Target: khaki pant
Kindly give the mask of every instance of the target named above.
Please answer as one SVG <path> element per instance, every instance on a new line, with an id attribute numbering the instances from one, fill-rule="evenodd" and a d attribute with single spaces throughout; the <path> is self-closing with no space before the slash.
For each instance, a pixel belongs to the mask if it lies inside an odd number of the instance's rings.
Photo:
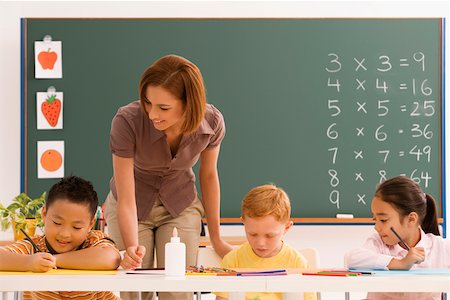
<path id="1" fill-rule="evenodd" d="M 177 227 L 181 241 L 186 244 L 186 266 L 194 266 L 196 262 L 201 226 L 201 218 L 204 213 L 204 209 L 201 202 L 198 198 L 178 216 L 174 219 L 169 213 L 158 198 L 148 216 L 146 220 L 138 222 L 138 234 L 139 244 L 145 246 L 146 252 L 143 261 L 142 268 L 149 268 L 154 266 L 154 255 L 156 251 L 156 257 L 157 267 L 164 267 L 165 255 L 165 244 L 170 241 L 174 227 Z M 105 215 L 109 237 L 113 239 L 120 250 L 125 250 L 118 224 L 116 211 L 117 201 L 110 191 L 107 197 L 105 204 Z M 187 300 L 193 298 L 193 293 L 178 293 L 158 292 L 158 298 L 162 300 L 171 299 Z M 137 293 L 121 293 L 121 299 L 137 299 Z M 143 293 L 143 299 L 148 300 L 153 298 L 153 293 Z"/>

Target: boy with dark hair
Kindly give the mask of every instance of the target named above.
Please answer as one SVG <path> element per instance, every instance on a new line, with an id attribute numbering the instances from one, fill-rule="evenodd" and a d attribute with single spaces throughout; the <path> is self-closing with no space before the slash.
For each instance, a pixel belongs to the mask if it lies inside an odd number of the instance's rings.
<path id="1" fill-rule="evenodd" d="M 44 223 L 44 235 L 32 237 L 33 241 L 39 249 L 35 249 L 29 240 L 21 240 L 7 246 L 0 247 L 0 271 L 23 271 L 46 272 L 56 267 L 70 269 L 103 270 L 114 270 L 120 265 L 120 254 L 113 241 L 100 231 L 92 230 L 95 223 L 95 215 L 98 204 L 97 194 L 91 183 L 79 177 L 71 176 L 62 179 L 50 189 L 46 202 L 42 210 L 42 215 Z M 111 292 L 65 292 L 38 291 L 40 292 L 24 292 L 24 299 L 41 299 L 72 298 L 83 297 L 83 299 L 119 299 Z"/>

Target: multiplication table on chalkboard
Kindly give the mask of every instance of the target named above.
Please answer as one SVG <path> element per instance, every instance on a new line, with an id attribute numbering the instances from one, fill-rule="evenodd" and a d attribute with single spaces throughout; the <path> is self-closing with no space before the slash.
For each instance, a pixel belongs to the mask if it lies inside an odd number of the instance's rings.
<path id="1" fill-rule="evenodd" d="M 444 206 L 442 161 L 443 103 L 443 18 L 330 19 L 251 19 L 23 19 L 23 100 L 23 182 L 25 191 L 41 193 L 55 183 L 55 179 L 37 177 L 37 141 L 65 141 L 65 173 L 81 176 L 92 181 L 102 203 L 108 194 L 112 170 L 109 136 L 111 121 L 119 107 L 138 99 L 138 79 L 150 63 L 163 56 L 172 53 L 186 57 L 197 65 L 203 74 L 207 92 L 207 101 L 220 110 L 225 120 L 226 134 L 221 144 L 217 166 L 220 180 L 221 217 L 223 222 L 240 222 L 241 201 L 250 189 L 260 184 L 273 183 L 283 188 L 290 196 L 293 220 L 301 222 L 334 222 L 337 214 L 354 214 L 354 222 L 368 222 L 372 216 L 370 206 L 377 184 L 384 179 L 403 174 L 419 182 L 424 190 L 435 197 L 440 217 Z M 64 44 L 64 78 L 40 80 L 28 74 L 34 74 L 34 41 L 41 40 L 47 34 Z M 38 130 L 29 124 L 36 124 L 36 93 L 46 91 L 51 84 L 64 92 L 64 128 L 60 130 Z"/>
<path id="2" fill-rule="evenodd" d="M 438 188 L 440 184 L 440 168 L 435 166 L 440 164 L 440 86 L 435 73 L 439 70 L 439 66 L 433 65 L 427 59 L 430 54 L 413 47 L 402 52 L 394 51 L 387 46 L 368 53 L 355 52 L 351 54 L 331 51 L 323 59 L 323 68 L 328 77 L 323 84 L 328 96 L 321 100 L 328 111 L 328 125 L 323 135 L 328 142 L 328 169 L 322 171 L 327 172 L 329 179 L 328 189 L 329 193 L 328 202 L 339 211 L 343 201 L 355 206 L 369 206 L 375 189 L 374 185 L 394 176 L 408 176 L 420 184 L 424 191 L 439 199 Z M 345 164 L 340 163 L 345 156 Z M 341 180 L 345 176 L 346 182 Z"/>

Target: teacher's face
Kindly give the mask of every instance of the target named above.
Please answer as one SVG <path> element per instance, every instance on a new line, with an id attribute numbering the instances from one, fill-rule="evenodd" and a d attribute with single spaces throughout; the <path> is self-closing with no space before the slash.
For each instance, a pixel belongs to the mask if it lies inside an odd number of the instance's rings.
<path id="1" fill-rule="evenodd" d="M 178 133 L 184 119 L 183 117 L 184 113 L 184 107 L 182 101 L 174 96 L 165 88 L 158 86 L 148 86 L 146 93 L 145 107 L 150 120 L 152 121 L 155 128 L 166 133 L 169 131 Z"/>

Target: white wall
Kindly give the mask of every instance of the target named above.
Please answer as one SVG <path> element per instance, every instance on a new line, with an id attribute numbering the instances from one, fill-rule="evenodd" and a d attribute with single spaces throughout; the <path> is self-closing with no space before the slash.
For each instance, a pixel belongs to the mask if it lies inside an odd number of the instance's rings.
<path id="1" fill-rule="evenodd" d="M 143 17 L 147 18 L 158 17 L 328 17 L 450 17 L 450 4 L 446 1 L 397 1 L 393 2 L 355 1 L 274 2 L 270 1 L 231 2 L 199 2 L 187 1 L 177 2 L 173 1 L 165 2 L 46 2 L 33 1 L 29 2 L 0 2 L 0 131 L 0 202 L 5 203 L 20 191 L 20 25 L 19 21 L 21 17 Z M 287 235 L 287 241 L 297 247 L 314 246 L 319 250 L 323 266 L 343 266 L 342 257 L 347 249 L 358 246 L 372 230 L 371 226 L 297 226 Z M 227 235 L 236 235 L 243 234 L 242 226 L 223 226 L 223 233 Z M 449 99 L 449 77 L 447 74 L 446 91 L 446 98 Z M 450 201 L 447 201 L 447 221 L 450 217 Z M 11 238 L 4 233 L 0 233 L 0 239 Z M 449 109 L 447 109 L 446 118 L 450 124 Z M 450 189 L 450 180 L 447 175 L 447 190 Z M 446 40 L 449 41 L 449 30 L 447 26 Z M 449 61 L 448 50 L 445 61 Z M 447 232 L 450 232 L 450 227 L 447 223 Z M 448 124 L 445 132 L 450 132 Z M 447 133 L 446 141 L 450 140 Z M 447 142 L 446 148 L 450 148 Z"/>

